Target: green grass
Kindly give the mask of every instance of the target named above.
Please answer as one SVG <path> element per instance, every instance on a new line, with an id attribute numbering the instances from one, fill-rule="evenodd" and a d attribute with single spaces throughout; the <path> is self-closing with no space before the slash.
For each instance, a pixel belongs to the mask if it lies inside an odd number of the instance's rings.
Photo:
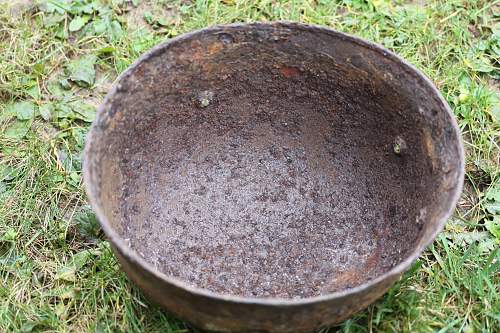
<path id="1" fill-rule="evenodd" d="M 494 332 L 500 329 L 500 152 L 498 144 L 500 131 L 500 67 L 500 1 L 429 1 L 295 0 L 157 1 L 77 0 L 71 5 L 61 0 L 44 0 L 34 4 L 29 1 L 0 1 L 0 332 L 188 332 L 185 324 L 168 316 L 147 301 L 122 273 L 86 202 L 81 181 L 80 152 L 95 109 L 115 77 L 144 52 L 157 43 L 184 32 L 219 23 L 271 20 L 289 20 L 326 25 L 385 45 L 413 63 L 433 80 L 453 109 L 462 131 L 466 150 L 466 186 L 458 207 L 445 230 L 402 279 L 379 301 L 340 325 L 321 332 Z"/>

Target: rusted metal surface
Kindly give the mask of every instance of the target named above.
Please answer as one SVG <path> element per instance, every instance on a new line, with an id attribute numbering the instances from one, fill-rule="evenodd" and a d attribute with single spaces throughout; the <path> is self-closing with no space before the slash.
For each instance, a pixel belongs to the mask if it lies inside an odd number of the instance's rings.
<path id="1" fill-rule="evenodd" d="M 120 77 L 114 89 L 109 93 L 88 136 L 84 159 L 84 176 L 90 200 L 120 262 L 129 276 L 151 299 L 179 317 L 207 330 L 242 332 L 306 332 L 343 320 L 380 297 L 442 229 L 460 194 L 463 175 L 463 155 L 459 131 L 447 105 L 428 79 L 389 51 L 359 39 L 324 28 L 281 22 L 277 23 L 219 26 L 187 34 L 164 43 L 145 55 Z"/>

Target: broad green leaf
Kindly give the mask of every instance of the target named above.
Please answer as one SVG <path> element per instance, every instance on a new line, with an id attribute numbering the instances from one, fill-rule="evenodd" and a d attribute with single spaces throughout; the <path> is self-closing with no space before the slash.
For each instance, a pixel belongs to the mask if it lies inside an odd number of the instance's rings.
<path id="1" fill-rule="evenodd" d="M 55 115 L 58 119 L 69 118 L 74 118 L 74 114 L 72 110 L 68 105 L 60 103 L 60 104 L 57 105 L 55 109 Z"/>
<path id="2" fill-rule="evenodd" d="M 117 40 L 122 37 L 123 31 L 120 23 L 116 20 L 112 20 L 111 15 L 105 15 L 93 23 L 93 27 L 96 35 L 106 34 L 109 40 L 113 41 Z"/>
<path id="3" fill-rule="evenodd" d="M 26 256 L 9 254 L 6 256 L 0 257 L 0 265 L 5 266 L 3 267 L 10 266 L 15 266 L 19 267 L 24 265 L 24 264 L 27 260 Z"/>
<path id="4" fill-rule="evenodd" d="M 497 58 L 500 57 L 500 40 L 499 38 L 496 42 L 492 43 L 491 47 L 490 48 L 491 50 Z"/>
<path id="5" fill-rule="evenodd" d="M 493 220 L 487 220 L 485 224 L 486 229 L 493 235 L 498 243 L 500 243 L 500 216 L 498 215 L 497 215 L 493 217 Z"/>
<path id="6" fill-rule="evenodd" d="M 76 147 L 80 149 L 83 149 L 86 134 L 88 130 L 85 128 L 77 127 L 73 127 L 71 130 L 71 134 L 76 143 Z"/>
<path id="7" fill-rule="evenodd" d="M 499 201 L 500 203 L 500 184 L 497 186 L 493 186 L 488 189 L 485 194 L 486 199 L 490 200 Z"/>
<path id="8" fill-rule="evenodd" d="M 51 13 L 56 12 L 62 14 L 71 10 L 71 0 L 46 0 L 41 2 L 39 6 L 41 10 Z"/>
<path id="9" fill-rule="evenodd" d="M 69 180 L 68 183 L 73 186 L 76 187 L 78 187 L 80 184 L 81 179 L 80 175 L 76 172 L 70 172 L 69 176 Z"/>
<path id="10" fill-rule="evenodd" d="M 123 31 L 119 22 L 115 20 L 113 20 L 110 24 L 108 28 L 108 36 L 109 36 L 111 40 L 117 40 L 121 38 L 123 34 Z"/>
<path id="11" fill-rule="evenodd" d="M 56 37 L 63 40 L 68 39 L 69 35 L 69 33 L 67 27 L 64 25 L 60 25 L 57 30 L 56 33 Z"/>
<path id="12" fill-rule="evenodd" d="M 492 34 L 497 37 L 500 38 L 500 22 L 498 22 L 494 24 L 492 28 Z"/>
<path id="13" fill-rule="evenodd" d="M 14 122 L 5 129 L 4 136 L 5 138 L 14 139 L 21 139 L 25 137 L 28 132 L 30 128 L 32 123 L 32 119 L 28 120 L 18 120 Z"/>
<path id="14" fill-rule="evenodd" d="M 492 214 L 500 214 L 500 202 L 496 201 L 489 201 L 484 204 L 484 205 L 487 211 Z"/>
<path id="15" fill-rule="evenodd" d="M 53 95 L 53 97 L 59 98 L 57 99 L 64 97 L 64 96 L 66 93 L 58 81 L 53 80 L 48 82 L 47 87 L 48 91 Z"/>
<path id="16" fill-rule="evenodd" d="M 38 76 L 38 77 L 42 76 L 46 74 L 45 69 L 45 64 L 43 61 L 39 61 L 33 66 L 33 70 L 34 74 Z M 40 95 L 40 91 L 38 88 L 38 92 Z"/>
<path id="17" fill-rule="evenodd" d="M 80 270 L 89 260 L 93 255 L 93 252 L 90 250 L 85 250 L 80 252 L 79 252 L 73 256 L 72 260 L 74 265 L 77 270 Z"/>
<path id="18" fill-rule="evenodd" d="M 71 84 L 68 79 L 65 78 L 60 80 L 59 79 L 59 83 L 62 88 L 66 90 L 70 90 L 71 88 Z"/>
<path id="19" fill-rule="evenodd" d="M 6 105 L 4 109 L 0 112 L 0 121 L 7 120 L 13 117 L 16 117 L 16 111 L 14 107 L 12 106 L 16 103 L 11 103 L 13 104 Z"/>
<path id="20" fill-rule="evenodd" d="M 59 183 L 64 181 L 64 177 L 60 174 L 58 173 L 55 173 L 47 175 L 44 177 L 44 181 L 49 182 Z"/>
<path id="21" fill-rule="evenodd" d="M 494 68 L 491 63 L 491 62 L 488 58 L 483 55 L 476 55 L 472 57 L 469 57 L 471 58 L 465 60 L 465 64 L 474 71 L 479 72 L 488 73 L 494 70 Z"/>
<path id="22" fill-rule="evenodd" d="M 75 282 L 76 280 L 76 269 L 75 265 L 71 263 L 71 264 L 62 267 L 58 270 L 56 276 L 55 274 L 55 279 L 68 281 L 69 282 Z"/>
<path id="23" fill-rule="evenodd" d="M 63 302 L 58 302 L 55 307 L 54 312 L 55 315 L 60 318 L 66 316 L 68 310 L 69 304 L 67 305 Z"/>
<path id="24" fill-rule="evenodd" d="M 58 119 L 57 124 L 56 123 L 57 127 L 58 127 L 62 129 L 66 129 L 70 128 L 72 124 L 72 120 L 64 118 L 65 119 Z M 62 135 L 64 135 L 63 133 Z"/>
<path id="25" fill-rule="evenodd" d="M 95 55 L 87 55 L 77 59 L 73 60 L 68 64 L 66 68 L 68 72 L 70 80 L 76 83 L 81 86 L 87 87 L 92 85 L 95 80 L 95 68 L 94 68 L 97 58 Z"/>
<path id="26" fill-rule="evenodd" d="M 75 290 L 74 288 L 66 288 L 60 291 L 59 297 L 62 299 L 73 299 L 75 296 L 76 295 Z"/>
<path id="27" fill-rule="evenodd" d="M 487 41 L 483 40 L 480 40 L 476 45 L 475 47 L 477 50 L 484 51 L 488 48 L 488 44 Z"/>
<path id="28" fill-rule="evenodd" d="M 105 19 L 101 19 L 103 18 L 96 20 L 93 24 L 94 30 L 96 35 L 99 35 L 105 33 L 107 29 L 107 27 Z"/>
<path id="29" fill-rule="evenodd" d="M 36 84 L 30 88 L 26 91 L 28 95 L 37 100 L 40 98 L 40 90 L 38 84 Z"/>
<path id="30" fill-rule="evenodd" d="M 54 290 L 50 290 L 50 291 L 43 294 L 43 296 L 48 297 L 57 297 L 64 300 L 65 299 L 73 299 L 76 295 L 76 293 L 75 288 L 70 287 L 66 286 L 64 286 Z"/>
<path id="31" fill-rule="evenodd" d="M 81 270 L 85 264 L 87 264 L 92 257 L 100 252 L 97 250 L 85 250 L 78 253 L 73 256 L 68 264 L 60 268 L 56 274 L 55 278 L 71 282 L 76 282 L 76 272 Z"/>
<path id="32" fill-rule="evenodd" d="M 33 331 L 33 329 L 40 323 L 33 321 L 30 321 L 23 323 L 20 329 L 20 332 L 23 333 L 28 333 Z"/>
<path id="33" fill-rule="evenodd" d="M 65 19 L 66 15 L 65 14 L 53 13 L 55 14 L 51 14 L 44 17 L 44 23 L 45 27 L 51 27 L 59 25 Z"/>
<path id="34" fill-rule="evenodd" d="M 478 248 L 481 253 L 488 252 L 493 250 L 498 246 L 497 244 L 497 240 L 496 240 L 493 238 L 487 238 L 479 243 Z"/>
<path id="35" fill-rule="evenodd" d="M 484 205 L 487 211 L 492 214 L 496 214 L 500 213 L 500 186 L 496 185 L 498 186 L 493 186 L 488 189 L 485 194 L 485 198 L 487 199 Z"/>
<path id="36" fill-rule="evenodd" d="M 489 232 L 485 231 L 478 232 L 474 230 L 475 231 L 457 232 L 444 232 L 443 235 L 447 238 L 453 240 L 453 244 L 460 247 L 464 248 L 468 248 L 472 243 L 477 243 L 479 248 L 481 252 L 491 251 L 494 247 L 495 240 L 491 236 Z"/>
<path id="37" fill-rule="evenodd" d="M 500 123 L 500 103 L 493 105 L 492 110 L 491 108 L 491 113 L 494 121 L 498 123 L 499 121 Z"/>
<path id="38" fill-rule="evenodd" d="M 92 122 L 93 121 L 95 117 L 96 111 L 95 107 L 80 101 L 75 101 L 70 104 L 71 109 L 75 112 L 75 118 L 88 122 Z"/>
<path id="39" fill-rule="evenodd" d="M 96 239 L 99 235 L 101 230 L 96 217 L 92 210 L 89 206 L 84 206 L 81 211 L 75 214 L 74 221 L 80 233 L 84 238 L 91 239 Z"/>
<path id="40" fill-rule="evenodd" d="M 16 178 L 19 174 L 20 168 L 13 168 L 12 166 L 8 165 L 1 164 L 0 167 L 0 181 L 10 181 Z"/>
<path id="41" fill-rule="evenodd" d="M 75 32 L 79 30 L 87 23 L 88 19 L 89 18 L 78 16 L 76 16 L 70 23 L 68 28 L 70 32 Z"/>
<path id="42" fill-rule="evenodd" d="M 143 16 L 145 21 L 149 24 L 153 24 L 154 20 L 153 14 L 151 12 L 147 11 L 145 12 L 144 12 Z"/>
<path id="43" fill-rule="evenodd" d="M 47 103 L 45 104 L 44 104 L 39 107 L 39 111 L 42 118 L 46 121 L 50 121 L 54 112 L 54 107 L 52 104 L 48 103 Z"/>
<path id="44" fill-rule="evenodd" d="M 109 0 L 107 2 L 107 3 L 103 1 L 94 1 L 93 3 L 95 11 L 98 12 L 99 16 L 103 16 L 112 14 L 112 10 L 109 6 Z"/>
<path id="45" fill-rule="evenodd" d="M 169 21 L 165 18 L 163 17 L 159 17 L 158 19 L 157 17 L 156 23 L 161 26 L 166 26 L 170 25 Z"/>
<path id="46" fill-rule="evenodd" d="M 63 149 L 58 149 L 56 153 L 57 157 L 66 173 L 73 171 L 73 165 L 71 155 L 67 150 Z"/>
<path id="47" fill-rule="evenodd" d="M 70 12 L 73 14 L 84 14 L 82 13 L 88 14 L 92 14 L 94 11 L 94 9 L 97 5 L 96 1 L 93 1 L 89 3 L 85 3 L 81 1 L 73 1 L 72 6 Z"/>
<path id="48" fill-rule="evenodd" d="M 6 183 L 1 181 L 0 182 L 0 204 L 3 200 L 7 199 L 11 196 L 11 192 L 8 187 Z M 1 258 L 0 260 L 1 262 Z"/>
<path id="49" fill-rule="evenodd" d="M 14 228 L 10 228 L 2 235 L 1 240 L 4 241 L 15 241 L 17 237 L 17 232 Z"/>
<path id="50" fill-rule="evenodd" d="M 17 119 L 22 120 L 28 120 L 34 118 L 35 114 L 35 104 L 31 102 L 27 101 L 21 101 L 10 105 L 7 108 L 7 112 L 9 112 L 17 117 Z"/>

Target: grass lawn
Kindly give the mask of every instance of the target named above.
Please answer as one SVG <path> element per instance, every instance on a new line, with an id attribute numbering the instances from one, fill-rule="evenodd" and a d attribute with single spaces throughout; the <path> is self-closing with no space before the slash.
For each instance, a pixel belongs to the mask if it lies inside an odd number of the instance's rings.
<path id="1" fill-rule="evenodd" d="M 500 148 L 500 1 L 486 0 L 401 0 L 392 2 L 381 0 L 259 0 L 159 0 L 74 0 L 0 1 L 0 332 L 188 332 L 185 324 L 168 316 L 147 301 L 122 273 L 86 201 L 82 185 L 80 156 L 85 137 L 98 105 L 116 77 L 140 55 L 158 43 L 181 33 L 219 23 L 277 20 L 288 20 L 325 25 L 383 44 L 415 65 L 431 78 L 453 109 L 462 131 L 466 152 L 466 184 L 459 205 L 445 230 L 395 286 L 380 300 L 344 323 L 321 332 L 500 332 Z"/>

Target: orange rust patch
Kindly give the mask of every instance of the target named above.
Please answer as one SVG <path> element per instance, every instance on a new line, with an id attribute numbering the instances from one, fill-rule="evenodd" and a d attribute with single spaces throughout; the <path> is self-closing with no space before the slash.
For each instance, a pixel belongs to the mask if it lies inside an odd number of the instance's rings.
<path id="1" fill-rule="evenodd" d="M 424 128 L 423 131 L 423 141 L 427 155 L 431 161 L 433 170 L 437 170 L 438 166 L 438 162 L 436 159 L 436 155 L 432 138 L 431 134 L 428 129 Z"/>
<path id="2" fill-rule="evenodd" d="M 335 284 L 337 285 L 338 289 L 344 289 L 349 286 L 356 285 L 359 281 L 363 279 L 363 277 L 359 270 L 356 268 L 352 268 L 338 275 L 335 279 Z"/>
<path id="3" fill-rule="evenodd" d="M 379 262 L 380 258 L 380 247 L 377 246 L 372 255 L 369 256 L 366 261 L 364 265 L 364 272 L 371 271 L 377 267 L 377 263 Z"/>
<path id="4" fill-rule="evenodd" d="M 218 42 L 217 42 L 210 44 L 208 47 L 208 54 L 211 55 L 212 55 L 219 52 L 223 49 L 223 47 L 222 43 Z"/>
<path id="5" fill-rule="evenodd" d="M 331 285 L 325 289 L 329 291 L 336 290 L 340 290 L 351 287 L 359 283 L 367 273 L 373 272 L 375 270 L 380 259 L 380 255 L 381 251 L 379 247 L 377 247 L 371 256 L 370 255 L 364 263 L 357 267 L 353 267 L 343 272 L 340 272 L 335 278 Z M 335 284 L 335 289 L 330 287 Z"/>
<path id="6" fill-rule="evenodd" d="M 215 42 L 205 47 L 192 43 L 191 42 L 192 46 L 189 53 L 186 52 L 186 58 L 190 58 L 194 61 L 200 61 L 208 58 L 214 54 L 218 53 L 219 52 L 223 49 L 223 45 L 219 42 Z"/>
<path id="7" fill-rule="evenodd" d="M 282 74 L 287 78 L 289 78 L 295 76 L 299 74 L 299 70 L 297 68 L 293 67 L 284 66 L 286 67 L 281 67 L 280 70 L 281 74 Z"/>

